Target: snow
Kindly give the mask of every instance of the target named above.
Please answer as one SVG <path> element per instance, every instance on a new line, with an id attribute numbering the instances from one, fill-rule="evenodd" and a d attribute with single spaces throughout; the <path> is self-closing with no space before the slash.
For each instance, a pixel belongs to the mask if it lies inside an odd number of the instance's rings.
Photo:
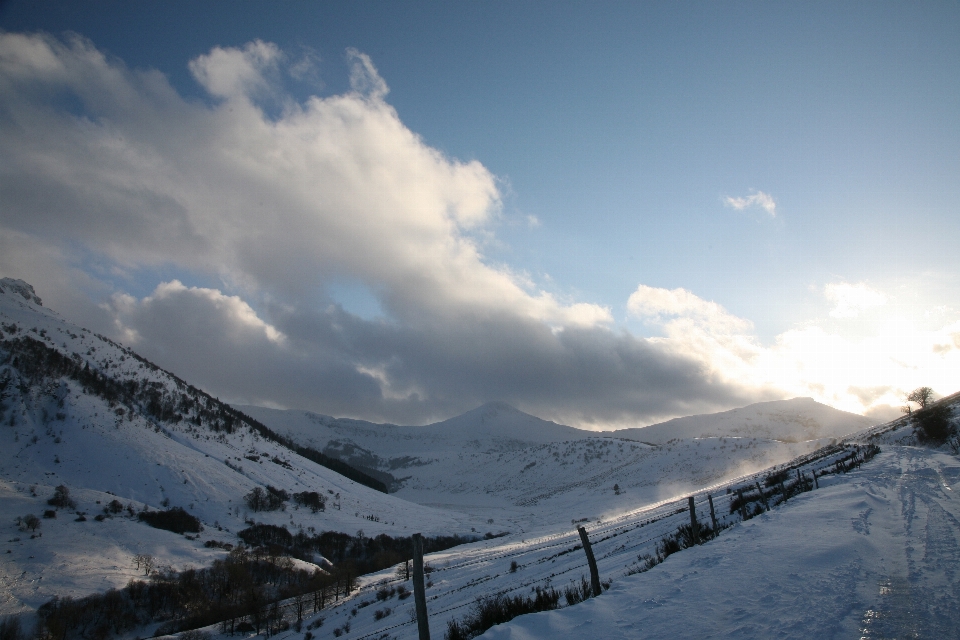
<path id="1" fill-rule="evenodd" d="M 957 638 L 960 606 L 960 489 L 960 462 L 954 456 L 919 448 L 893 447 L 856 472 L 824 480 L 820 490 L 798 496 L 785 505 L 734 527 L 709 543 L 675 554 L 649 572 L 620 579 L 601 597 L 567 609 L 522 617 L 489 630 L 482 638 L 522 640 L 541 638 L 729 637 L 746 638 Z"/>
<path id="2" fill-rule="evenodd" d="M 823 439 L 837 439 L 873 426 L 875 422 L 867 417 L 838 410 L 817 402 L 811 398 L 795 398 L 788 400 L 764 402 L 724 412 L 678 418 L 662 423 L 641 428 L 625 429 L 612 434 L 651 443 L 663 443 L 675 438 L 694 438 L 716 436 L 741 436 L 795 442 Z"/>
<path id="3" fill-rule="evenodd" d="M 289 411 L 245 406 L 239 408 L 276 431 L 354 464 L 393 474 L 400 482 L 393 495 L 424 505 L 461 512 L 488 521 L 496 531 L 527 531 L 547 523 L 567 522 L 575 518 L 596 519 L 720 483 L 786 461 L 822 446 L 827 440 L 793 442 L 757 437 L 709 437 L 674 440 L 655 446 L 623 438 L 576 429 L 537 419 L 504 404 L 489 404 L 447 421 L 424 427 L 380 425 L 359 421 L 338 419 L 302 411 Z M 748 408 L 739 411 L 740 418 L 752 418 L 757 426 L 774 413 L 767 406 L 757 410 Z M 811 410 L 823 421 L 827 415 L 837 424 L 848 415 L 819 404 Z M 854 431 L 862 422 L 850 421 L 844 433 Z M 803 415 L 795 406 L 791 414 L 798 421 Z M 709 416 L 699 416 L 701 425 L 709 425 Z M 716 414 L 721 422 L 729 415 Z M 781 424 L 780 436 L 787 433 Z"/>

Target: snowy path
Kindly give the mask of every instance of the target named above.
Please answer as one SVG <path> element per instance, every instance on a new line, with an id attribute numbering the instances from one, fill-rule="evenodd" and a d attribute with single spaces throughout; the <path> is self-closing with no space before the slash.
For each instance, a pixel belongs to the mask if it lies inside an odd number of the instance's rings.
<path id="1" fill-rule="evenodd" d="M 955 457 L 922 449 L 887 446 L 882 454 L 858 471 L 824 480 L 821 490 L 798 496 L 785 505 L 729 530 L 708 544 L 676 554 L 647 573 L 619 579 L 605 596 L 568 609 L 526 616 L 489 630 L 483 638 L 523 640 L 538 638 L 820 638 L 960 638 L 960 461 Z"/>

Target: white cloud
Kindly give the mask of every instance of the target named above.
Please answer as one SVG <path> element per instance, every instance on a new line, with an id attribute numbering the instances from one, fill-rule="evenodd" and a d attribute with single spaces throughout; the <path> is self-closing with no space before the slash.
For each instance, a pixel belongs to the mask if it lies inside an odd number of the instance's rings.
<path id="1" fill-rule="evenodd" d="M 813 324 L 781 333 L 767 346 L 754 335 L 751 323 L 731 314 L 718 304 L 706 301 L 683 289 L 666 290 L 641 285 L 628 301 L 628 308 L 636 317 L 662 325 L 666 336 L 661 343 L 674 353 L 694 359 L 718 382 L 739 385 L 755 397 L 765 394 L 777 396 L 811 396 L 824 403 L 853 412 L 885 414 L 889 406 L 902 404 L 906 393 L 917 386 L 928 385 L 943 393 L 950 393 L 960 388 L 960 352 L 951 346 L 958 343 L 960 324 L 955 315 L 940 326 L 932 328 L 919 325 L 910 317 L 902 317 L 893 313 L 880 320 L 872 333 L 849 334 Z M 830 284 L 824 289 L 837 306 L 831 316 L 844 318 L 854 317 L 863 310 L 885 304 L 889 296 L 862 284 Z"/>
<path id="2" fill-rule="evenodd" d="M 233 98 L 244 97 L 269 90 L 271 86 L 270 76 L 276 76 L 280 63 L 285 57 L 276 45 L 257 40 L 240 49 L 215 47 L 209 54 L 199 56 L 189 63 L 189 68 L 195 79 L 213 96 L 224 98 Z M 292 67 L 299 71 L 299 66 Z"/>
<path id="3" fill-rule="evenodd" d="M 776 217 L 776 202 L 772 196 L 762 191 L 754 191 L 754 192 L 745 197 L 734 197 L 728 196 L 724 199 L 725 205 L 740 211 L 748 208 L 759 207 L 772 217 Z"/>
<path id="4" fill-rule="evenodd" d="M 290 297 L 316 290 L 335 277 L 353 278 L 382 295 L 383 306 L 395 317 L 416 321 L 423 316 L 469 317 L 495 310 L 557 325 L 588 325 L 610 321 L 609 310 L 595 304 L 564 304 L 546 292 L 528 292 L 509 271 L 487 264 L 478 245 L 464 232 L 490 224 L 498 214 L 501 200 L 494 176 L 478 161 L 462 162 L 444 156 L 406 128 L 383 98 L 389 89 L 366 54 L 348 51 L 353 92 L 292 104 L 273 81 L 287 58 L 275 45 L 257 41 L 240 48 L 216 48 L 190 62 L 191 72 L 210 94 L 227 100 L 211 106 L 182 100 L 158 73 L 132 71 L 104 57 L 88 41 L 76 39 L 63 43 L 51 37 L 0 35 L 4 119 L 0 126 L 0 151 L 8 161 L 2 185 L 8 210 L 3 227 L 65 244 L 76 243 L 130 270 L 171 264 L 219 278 L 242 290 Z M 74 91 L 90 116 L 82 119 L 51 106 L 47 96 Z M 256 104 L 263 98 L 286 104 L 282 115 L 270 120 Z"/>
<path id="5" fill-rule="evenodd" d="M 887 300 L 886 296 L 881 292 L 874 290 L 864 283 L 851 284 L 847 283 L 829 283 L 824 288 L 824 296 L 836 305 L 830 312 L 830 316 L 838 319 L 853 318 L 859 316 L 861 312 L 873 308 L 883 306 Z"/>

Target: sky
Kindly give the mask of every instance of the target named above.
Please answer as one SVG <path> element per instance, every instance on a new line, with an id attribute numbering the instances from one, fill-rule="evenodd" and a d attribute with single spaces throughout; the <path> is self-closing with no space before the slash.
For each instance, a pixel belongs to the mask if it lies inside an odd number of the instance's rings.
<path id="1" fill-rule="evenodd" d="M 799 395 L 877 418 L 894 416 L 911 389 L 926 384 L 942 395 L 960 390 L 960 21 L 957 2 L 727 3 L 418 2 L 278 3 L 244 2 L 84 3 L 8 0 L 0 4 L 0 276 L 23 278 L 60 315 L 129 345 L 150 360 L 225 400 L 405 424 L 429 424 L 494 400 L 583 429 L 628 427 Z"/>

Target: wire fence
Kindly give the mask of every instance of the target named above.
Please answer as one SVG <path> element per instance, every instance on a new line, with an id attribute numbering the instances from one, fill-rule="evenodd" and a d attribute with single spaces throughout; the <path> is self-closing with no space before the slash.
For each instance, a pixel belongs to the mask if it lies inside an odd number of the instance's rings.
<path id="1" fill-rule="evenodd" d="M 472 606 L 482 599 L 533 589 L 541 585 L 548 587 L 572 573 L 585 571 L 587 562 L 572 562 L 549 571 L 545 568 L 564 556 L 582 552 L 577 531 L 573 530 L 505 544 L 495 540 L 472 552 L 469 558 L 436 565 L 428 576 L 440 578 L 432 587 L 427 601 L 437 607 L 430 611 L 431 621 L 442 624 L 450 613 Z M 789 498 L 788 486 L 798 493 L 814 486 L 811 474 L 821 475 L 848 470 L 849 465 L 859 464 L 869 457 L 859 445 L 838 443 L 765 470 L 744 475 L 692 495 L 699 522 L 707 523 L 711 496 L 718 527 L 708 537 L 719 535 L 722 530 L 742 520 L 741 511 L 732 506 L 743 490 L 753 513 L 759 504 L 770 503 L 763 508 L 773 508 Z M 602 572 L 608 579 L 634 574 L 644 553 L 656 555 L 658 544 L 690 523 L 688 495 L 659 502 L 612 519 L 595 523 L 588 534 Z M 323 610 L 327 618 L 339 611 L 351 611 L 347 618 L 356 616 L 357 610 L 373 605 L 366 597 L 406 582 L 396 567 L 388 574 L 383 573 L 368 577 L 360 587 L 339 600 L 309 614 L 312 619 Z M 363 634 L 348 636 L 352 640 L 387 637 L 392 632 L 416 623 L 413 617 L 401 622 L 388 623 L 372 630 L 358 629 Z M 304 614 L 303 601 L 288 600 L 277 604 L 275 610 L 289 626 L 297 616 L 297 607 Z M 802 485 L 788 477 L 758 493 L 756 489 L 768 478 L 799 470 Z M 482 572 L 485 567 L 503 567 L 508 561 L 515 564 L 506 572 Z M 434 560 L 457 555 L 457 550 L 432 554 Z M 291 637 L 297 633 L 288 628 L 273 635 L 279 638 Z M 458 584 L 458 576 L 471 571 L 480 574 Z M 523 572 L 530 567 L 541 567 L 535 576 L 525 577 Z M 491 583 L 491 587 L 478 594 L 478 585 Z M 313 592 L 305 595 L 314 603 Z"/>

